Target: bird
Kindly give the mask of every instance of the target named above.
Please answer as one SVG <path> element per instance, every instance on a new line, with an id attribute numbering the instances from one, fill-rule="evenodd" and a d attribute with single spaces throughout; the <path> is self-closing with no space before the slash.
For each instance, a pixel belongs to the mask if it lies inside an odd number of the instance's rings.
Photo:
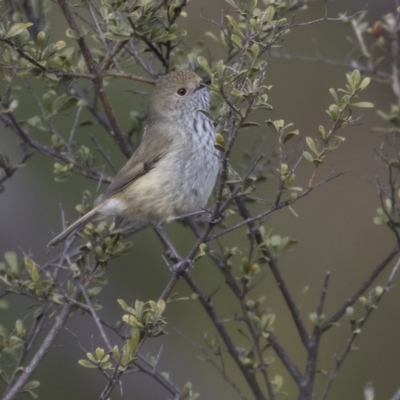
<path id="1" fill-rule="evenodd" d="M 203 79 L 192 70 L 177 70 L 161 76 L 156 82 L 149 101 L 147 125 L 137 148 L 130 158 L 114 178 L 96 206 L 80 218 L 49 242 L 49 247 L 59 243 L 84 226 L 96 216 L 121 216 L 129 219 L 159 224 L 170 221 L 180 216 L 198 211 L 205 206 L 213 190 L 219 171 L 220 157 L 215 145 L 216 132 L 212 122 L 203 110 L 208 112 L 210 105 L 210 94 L 207 86 L 211 79 Z"/>

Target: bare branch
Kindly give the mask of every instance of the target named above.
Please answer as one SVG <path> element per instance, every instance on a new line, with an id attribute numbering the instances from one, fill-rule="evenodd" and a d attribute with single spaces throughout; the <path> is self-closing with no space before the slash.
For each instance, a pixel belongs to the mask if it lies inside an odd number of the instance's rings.
<path id="1" fill-rule="evenodd" d="M 65 0 L 59 0 L 58 3 L 70 28 L 80 37 L 77 41 L 80 49 L 86 62 L 88 69 L 93 76 L 93 83 L 96 89 L 96 93 L 100 98 L 106 114 L 113 130 L 113 133 L 121 151 L 126 157 L 130 157 L 132 151 L 131 147 L 119 126 L 109 98 L 104 89 L 101 73 L 97 69 L 93 58 L 84 38 L 74 20 L 68 5 Z"/>
<path id="2" fill-rule="evenodd" d="M 337 311 L 323 322 L 321 326 L 321 331 L 324 332 L 331 328 L 335 322 L 337 322 L 345 313 L 347 308 L 354 304 L 365 291 L 373 284 L 375 280 L 384 269 L 387 268 L 390 263 L 400 251 L 400 244 L 397 244 L 384 258 L 381 262 L 377 264 L 368 276 L 359 287 L 355 290 L 353 294 L 347 298 L 343 304 L 339 307 Z"/>
<path id="3" fill-rule="evenodd" d="M 7 391 L 2 400 L 10 400 L 14 399 L 26 384 L 33 373 L 39 365 L 41 361 L 46 354 L 49 350 L 57 336 L 63 327 L 69 317 L 72 307 L 71 305 L 67 304 L 63 306 L 61 311 L 56 318 L 55 322 L 50 330 L 42 342 L 39 348 L 32 359 L 22 372 L 18 379 L 12 387 Z M 76 290 L 72 297 L 77 297 L 79 292 Z"/>

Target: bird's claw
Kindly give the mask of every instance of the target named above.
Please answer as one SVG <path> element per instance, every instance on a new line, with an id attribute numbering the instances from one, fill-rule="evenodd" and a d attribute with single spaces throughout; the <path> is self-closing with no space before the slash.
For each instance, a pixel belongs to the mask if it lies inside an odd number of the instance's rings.
<path id="1" fill-rule="evenodd" d="M 218 223 L 222 222 L 225 216 L 225 212 L 219 212 L 217 216 L 215 218 L 213 214 L 209 214 L 209 215 L 205 217 L 205 221 L 210 224 L 215 225 L 220 224 Z"/>

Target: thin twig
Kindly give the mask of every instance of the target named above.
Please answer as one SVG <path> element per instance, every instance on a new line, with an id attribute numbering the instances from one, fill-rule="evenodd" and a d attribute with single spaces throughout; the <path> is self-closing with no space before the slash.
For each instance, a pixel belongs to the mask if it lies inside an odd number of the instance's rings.
<path id="1" fill-rule="evenodd" d="M 43 340 L 39 348 L 27 366 L 26 366 L 16 382 L 8 391 L 4 396 L 2 400 L 13 400 L 19 393 L 28 381 L 33 373 L 49 350 L 57 336 L 63 327 L 69 317 L 72 307 L 69 303 L 63 306 L 61 311 L 55 319 L 55 322 L 46 336 Z M 70 297 L 76 298 L 79 292 L 76 290 L 74 294 Z"/>
<path id="2" fill-rule="evenodd" d="M 132 150 L 130 145 L 120 128 L 109 98 L 105 91 L 102 79 L 102 76 L 96 68 L 95 62 L 87 45 L 85 39 L 73 18 L 69 6 L 65 0 L 59 0 L 58 3 L 70 28 L 80 37 L 77 39 L 78 45 L 86 62 L 89 71 L 93 76 L 93 83 L 96 89 L 96 92 L 100 99 L 113 130 L 113 134 L 118 144 L 121 151 L 126 157 L 130 157 Z"/>
<path id="3" fill-rule="evenodd" d="M 376 306 L 382 299 L 385 294 L 392 289 L 393 285 L 393 281 L 400 267 L 400 257 L 396 263 L 391 272 L 388 278 L 381 294 L 375 300 L 374 304 L 368 305 L 366 306 L 366 310 L 364 316 L 356 322 L 356 325 L 352 320 L 352 331 L 351 335 L 344 348 L 340 356 L 335 356 L 335 365 L 332 370 L 329 376 L 328 380 L 322 393 L 319 400 L 325 400 L 334 381 L 337 376 L 339 370 L 342 366 L 349 353 L 350 353 L 353 347 L 354 342 L 358 337 L 361 331 L 361 329 L 365 324 L 371 315 L 374 310 L 376 310 Z"/>
<path id="4" fill-rule="evenodd" d="M 379 275 L 390 263 L 394 258 L 400 251 L 400 242 L 387 254 L 381 262 L 377 264 L 368 276 L 362 283 L 344 302 L 337 310 L 337 311 L 324 321 L 321 326 L 321 331 L 324 332 L 330 329 L 336 321 L 337 322 L 345 313 L 347 308 L 353 305 L 366 290 L 372 285 L 375 280 Z"/>

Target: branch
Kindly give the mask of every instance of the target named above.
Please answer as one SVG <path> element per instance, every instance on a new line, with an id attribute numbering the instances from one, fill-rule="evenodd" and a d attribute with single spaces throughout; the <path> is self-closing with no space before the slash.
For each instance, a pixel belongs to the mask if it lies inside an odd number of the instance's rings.
<path id="1" fill-rule="evenodd" d="M 338 321 L 345 313 L 347 308 L 354 304 L 359 298 L 373 283 L 378 276 L 390 263 L 393 259 L 400 251 L 400 244 L 397 244 L 387 255 L 379 264 L 377 264 L 370 274 L 353 294 L 349 296 L 338 310 L 321 324 L 321 329 L 322 333 L 326 331 L 332 327 L 334 323 Z"/>
<path id="2" fill-rule="evenodd" d="M 107 183 L 111 183 L 111 178 L 102 172 L 92 169 L 85 168 L 76 163 L 75 160 L 65 153 L 61 153 L 52 147 L 46 145 L 36 140 L 26 133 L 11 113 L 3 114 L 0 113 L 0 120 L 15 133 L 21 140 L 32 148 L 38 150 L 43 153 L 56 160 L 68 164 L 74 164 L 74 171 L 78 174 L 100 182 Z"/>
<path id="3" fill-rule="evenodd" d="M 23 164 L 35 153 L 31 152 L 29 153 L 27 152 L 26 151 L 22 158 L 16 165 L 12 166 L 5 164 L 2 163 L 1 156 L 0 159 L 0 171 L 2 170 L 4 171 L 4 175 L 0 180 L 0 193 L 2 189 L 1 186 L 6 180 L 11 178 L 13 175 L 21 166 Z"/>
<path id="4" fill-rule="evenodd" d="M 157 227 L 155 230 L 160 240 L 168 252 L 173 261 L 179 265 L 179 273 L 174 273 L 160 297 L 165 300 L 183 273 L 183 278 L 195 294 L 197 294 L 201 304 L 210 318 L 213 322 L 224 343 L 235 362 L 245 378 L 249 386 L 258 400 L 264 400 L 265 398 L 253 373 L 242 363 L 237 349 L 228 333 L 216 314 L 210 298 L 206 297 L 194 279 L 190 274 L 187 269 L 191 262 L 204 238 L 212 228 L 209 223 L 197 239 L 196 244 L 194 245 L 186 258 L 182 259 L 161 228 Z"/>
<path id="5" fill-rule="evenodd" d="M 93 83 L 95 87 L 97 95 L 99 96 L 109 121 L 112 127 L 114 136 L 122 153 L 128 158 L 130 157 L 132 150 L 130 145 L 120 128 L 109 98 L 105 91 L 101 74 L 97 69 L 93 58 L 84 38 L 75 22 L 68 5 L 67 5 L 66 0 L 58 0 L 58 3 L 71 29 L 79 35 L 79 39 L 77 40 L 79 47 L 86 62 L 88 69 L 93 76 Z"/>
<path id="6" fill-rule="evenodd" d="M 23 388 L 30 378 L 33 373 L 52 345 L 54 341 L 66 322 L 69 317 L 71 311 L 73 307 L 69 304 L 65 304 L 56 319 L 54 324 L 44 339 L 41 345 L 30 362 L 25 368 L 21 374 L 18 378 L 16 382 L 7 392 L 1 400 L 11 400 L 15 398 Z M 79 293 L 77 290 L 76 290 L 74 294 L 70 297 L 77 298 Z"/>
<path id="7" fill-rule="evenodd" d="M 284 348 L 280 344 L 275 334 L 271 332 L 268 340 L 275 352 L 286 368 L 298 386 L 300 386 L 304 380 L 303 376 L 299 370 L 290 358 Z"/>
<path id="8" fill-rule="evenodd" d="M 254 395 L 256 400 L 265 400 L 265 396 L 264 396 L 253 372 L 250 370 L 241 362 L 238 350 L 222 323 L 215 312 L 211 299 L 204 294 L 191 275 L 188 272 L 184 277 L 186 282 L 195 294 L 197 294 L 199 300 L 209 317 L 213 322 L 229 353 L 232 357 L 248 384 Z"/>
<path id="9" fill-rule="evenodd" d="M 297 330 L 305 348 L 309 347 L 308 338 L 308 334 L 301 317 L 300 312 L 286 284 L 280 271 L 276 257 L 275 257 L 264 244 L 264 240 L 258 228 L 251 219 L 251 215 L 245 204 L 241 198 L 237 198 L 236 201 L 240 213 L 244 220 L 249 220 L 248 224 L 251 235 L 253 235 L 262 252 L 266 258 L 271 271 L 273 274 L 279 289 L 283 296 L 291 314 Z"/>
<path id="10" fill-rule="evenodd" d="M 222 350 L 218 355 L 221 361 L 221 366 L 212 358 L 213 354 L 208 351 L 201 345 L 195 341 L 189 338 L 184 334 L 180 330 L 173 326 L 173 328 L 178 335 L 183 337 L 186 340 L 194 347 L 200 351 L 203 355 L 205 360 L 212 366 L 233 389 L 238 395 L 242 400 L 247 400 L 247 398 L 242 392 L 238 385 L 228 376 L 226 371 L 224 359 Z"/>
<path id="11" fill-rule="evenodd" d="M 255 216 L 250 216 L 246 218 L 234 225 L 212 235 L 206 238 L 206 242 L 208 242 L 225 235 L 246 225 L 252 224 L 253 222 L 258 221 L 263 219 L 267 216 L 272 213 L 288 206 L 291 204 L 291 200 L 285 200 L 273 205 L 271 208 Z M 298 195 L 297 200 L 301 199 L 309 194 L 314 190 L 319 187 L 328 182 L 339 177 L 345 173 L 341 172 L 339 173 L 330 175 L 325 179 L 319 182 L 311 187 L 309 187 Z M 230 192 L 233 193 L 233 191 Z"/>
<path id="12" fill-rule="evenodd" d="M 301 23 L 298 23 L 294 24 L 294 23 L 286 25 L 287 29 L 308 26 L 323 22 L 344 22 L 353 18 L 359 15 L 365 11 L 366 7 L 365 5 L 362 9 L 349 16 L 346 15 L 346 13 L 337 18 L 331 18 L 327 16 L 327 7 L 325 11 L 325 16 L 314 20 Z"/>
<path id="13" fill-rule="evenodd" d="M 322 317 L 323 308 L 328 288 L 329 281 L 330 277 L 330 272 L 327 272 L 325 276 L 324 282 L 319 301 L 317 307 L 316 311 L 317 315 L 317 322 L 314 327 L 313 332 L 309 340 L 308 353 L 306 367 L 306 371 L 305 378 L 303 384 L 299 386 L 300 388 L 300 398 L 308 399 L 312 395 L 314 390 L 314 386 L 315 376 L 317 368 L 318 357 L 320 346 L 320 341 L 322 333 L 320 328 L 320 324 L 319 322 Z"/>
<path id="14" fill-rule="evenodd" d="M 322 394 L 319 400 L 325 400 L 328 394 L 330 388 L 333 382 L 336 377 L 339 370 L 343 364 L 346 358 L 351 351 L 353 347 L 354 342 L 358 337 L 361 331 L 361 329 L 365 324 L 378 304 L 386 293 L 393 288 L 393 282 L 396 275 L 400 267 L 400 257 L 396 263 L 392 270 L 386 283 L 381 294 L 375 300 L 375 302 L 366 306 L 366 310 L 364 316 L 357 321 L 352 320 L 352 332 L 350 337 L 342 353 L 339 357 L 335 356 L 335 365 L 330 374 Z"/>
<path id="15" fill-rule="evenodd" d="M 14 371 L 8 383 L 6 391 L 10 389 L 14 383 L 20 371 L 23 370 L 22 364 L 27 356 L 30 349 L 31 348 L 40 332 L 45 320 L 45 315 L 50 312 L 50 306 L 37 317 L 35 318 L 31 326 L 30 331 L 27 337 L 25 338 L 23 347 L 20 353 L 17 361 L 14 367 Z"/>

